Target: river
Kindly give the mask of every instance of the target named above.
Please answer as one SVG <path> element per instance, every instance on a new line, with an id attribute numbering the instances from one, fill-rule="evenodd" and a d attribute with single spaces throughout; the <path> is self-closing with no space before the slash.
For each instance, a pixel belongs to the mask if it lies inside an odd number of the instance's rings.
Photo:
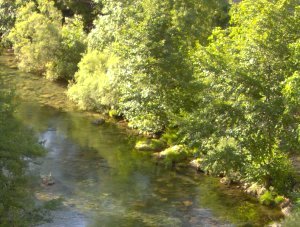
<path id="1" fill-rule="evenodd" d="M 18 71 L 11 55 L 5 54 L 0 57 L 0 75 L 4 83 L 5 88 L 14 89 L 17 95 L 18 107 L 15 115 L 23 124 L 32 129 L 43 143 L 47 152 L 46 156 L 37 160 L 28 167 L 34 176 L 51 174 L 55 180 L 55 184 L 51 186 L 42 186 L 38 179 L 34 185 L 35 198 L 41 202 L 58 198 L 63 203 L 56 211 L 49 211 L 52 217 L 52 222 L 41 224 L 40 227 L 53 226 L 57 227 L 110 226 L 262 226 L 281 217 L 279 210 L 259 205 L 255 200 L 237 189 L 227 187 L 219 183 L 219 179 L 199 174 L 192 170 L 180 169 L 168 169 L 161 165 L 157 165 L 148 153 L 144 153 L 134 150 L 135 136 L 128 133 L 126 129 L 114 123 L 109 123 L 96 127 L 90 123 L 96 117 L 92 114 L 80 111 L 67 99 L 64 86 L 44 79 L 35 75 Z"/>

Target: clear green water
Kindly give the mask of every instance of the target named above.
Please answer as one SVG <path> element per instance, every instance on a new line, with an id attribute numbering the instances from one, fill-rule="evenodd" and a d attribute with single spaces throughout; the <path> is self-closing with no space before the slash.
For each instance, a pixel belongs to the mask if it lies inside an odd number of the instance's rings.
<path id="1" fill-rule="evenodd" d="M 19 105 L 16 115 L 23 123 L 34 130 L 41 140 L 45 141 L 44 145 L 48 154 L 29 167 L 36 176 L 51 173 L 55 180 L 55 185 L 46 187 L 36 183 L 35 190 L 35 197 L 41 201 L 62 198 L 63 206 L 58 210 L 52 212 L 53 221 L 40 226 L 177 226 L 262 226 L 273 220 L 278 220 L 281 216 L 280 212 L 260 205 L 238 190 L 227 188 L 219 183 L 219 179 L 205 176 L 190 170 L 175 169 L 171 170 L 162 166 L 156 165 L 149 154 L 137 152 L 133 149 L 136 138 L 117 125 L 108 123 L 102 126 L 96 127 L 89 122 L 95 117 L 91 114 L 80 112 L 66 99 L 64 87 L 45 80 L 34 75 L 20 72 L 14 67 L 11 56 L 5 55 L 0 57 L 0 74 L 6 88 L 14 88 L 19 96 Z"/>

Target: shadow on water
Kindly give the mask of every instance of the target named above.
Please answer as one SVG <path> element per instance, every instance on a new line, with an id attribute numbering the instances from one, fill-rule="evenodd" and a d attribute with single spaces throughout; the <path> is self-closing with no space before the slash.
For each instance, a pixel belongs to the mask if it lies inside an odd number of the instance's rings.
<path id="1" fill-rule="evenodd" d="M 53 212 L 53 222 L 40 225 L 45 226 L 157 226 L 261 226 L 282 216 L 279 211 L 261 206 L 246 195 L 236 190 L 227 188 L 219 184 L 218 179 L 206 176 L 187 170 L 170 170 L 155 164 L 149 155 L 133 150 L 135 137 L 129 135 L 123 130 L 112 124 L 107 123 L 98 127 L 91 124 L 92 117 L 75 110 L 71 104 L 67 102 L 63 88 L 30 74 L 25 74 L 3 65 L 7 56 L 0 58 L 1 75 L 10 86 L 15 86 L 20 97 L 20 104 L 16 113 L 16 117 L 35 132 L 39 137 L 47 151 L 47 155 L 30 166 L 31 171 L 37 176 L 51 173 L 56 183 L 51 186 L 36 185 L 35 194 L 38 200 L 43 201 L 61 198 L 64 207 Z M 51 105 L 52 101 L 58 105 Z M 65 106 L 69 107 L 61 110 Z"/>

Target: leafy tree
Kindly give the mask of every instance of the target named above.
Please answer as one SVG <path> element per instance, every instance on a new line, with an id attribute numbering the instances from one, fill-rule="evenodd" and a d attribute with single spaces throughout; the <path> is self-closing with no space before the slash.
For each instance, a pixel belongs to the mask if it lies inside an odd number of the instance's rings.
<path id="1" fill-rule="evenodd" d="M 120 93 L 119 109 L 131 123 L 132 126 L 144 131 L 156 132 L 164 129 L 169 123 L 173 114 L 179 114 L 181 109 L 189 108 L 193 105 L 192 98 L 193 87 L 190 83 L 192 76 L 192 69 L 187 57 L 189 52 L 200 39 L 203 44 L 215 25 L 214 19 L 219 12 L 223 10 L 226 1 L 219 1 L 154 1 L 113 1 L 107 0 L 103 2 L 104 6 L 102 14 L 95 23 L 95 27 L 89 35 L 89 49 L 101 51 L 110 50 L 120 59 L 118 76 L 114 77 L 118 80 L 118 89 Z"/>
<path id="2" fill-rule="evenodd" d="M 63 26 L 61 30 L 61 40 L 59 49 L 56 51 L 56 55 L 46 66 L 46 78 L 53 80 L 61 78 L 68 80 L 71 80 L 74 76 L 75 72 L 79 69 L 77 65 L 80 61 L 82 56 L 86 49 L 86 35 L 83 29 L 84 29 L 83 23 L 81 17 L 76 16 L 73 18 L 66 18 L 65 24 Z"/>
<path id="3" fill-rule="evenodd" d="M 216 29 L 210 39 L 210 44 L 206 48 L 199 45 L 196 53 L 192 55 L 195 67 L 195 77 L 202 88 L 198 98 L 198 108 L 191 115 L 187 113 L 186 119 L 182 121 L 182 140 L 198 144 L 200 152 L 208 153 L 208 163 L 215 165 L 222 165 L 215 157 L 229 156 L 233 161 L 225 162 L 221 169 L 225 170 L 225 165 L 231 165 L 234 171 L 239 171 L 243 177 L 249 180 L 264 183 L 267 187 L 271 185 L 281 192 L 291 187 L 291 173 L 288 159 L 285 153 L 294 149 L 299 146 L 296 128 L 299 122 L 297 114 L 287 111 L 290 107 L 283 92 L 283 84 L 295 83 L 296 72 L 299 66 L 291 53 L 291 47 L 295 46 L 299 37 L 299 8 L 299 1 L 271 1 L 267 0 L 253 1 L 245 0 L 233 7 L 230 14 L 231 18 L 230 27 L 224 30 Z M 224 140 L 234 142 L 224 146 L 217 145 L 224 143 Z M 235 159 L 231 154 L 233 152 L 238 155 Z M 298 92 L 295 88 L 292 92 Z"/>
<path id="4" fill-rule="evenodd" d="M 13 27 L 16 19 L 16 13 L 17 9 L 30 0 L 0 0 L 0 48 L 1 46 L 4 48 L 11 47 L 11 44 L 6 38 L 10 31 Z"/>
<path id="5" fill-rule="evenodd" d="M 15 18 L 15 11 L 16 9 L 15 2 L 13 2 L 6 0 L 1 0 L 0 3 L 0 37 L 4 36 L 13 26 Z"/>
<path id="6" fill-rule="evenodd" d="M 13 44 L 14 50 L 19 63 L 18 65 L 20 69 L 41 74 L 45 73 L 47 64 L 55 59 L 57 51 L 60 47 L 61 38 L 59 32 L 61 28 L 61 15 L 55 7 L 53 1 L 38 1 L 38 5 L 31 1 L 17 10 L 17 18 L 15 26 L 10 33 L 8 37 Z"/>
<path id="7" fill-rule="evenodd" d="M 72 79 L 74 74 L 77 70 L 77 63 L 81 60 L 81 55 L 85 50 L 85 34 L 83 30 L 83 24 L 80 17 L 76 16 L 73 19 L 67 18 L 65 24 L 62 26 L 62 16 L 60 11 L 54 6 L 54 2 L 50 0 L 45 1 L 29 2 L 17 10 L 17 18 L 15 26 L 11 31 L 8 38 L 13 44 L 14 51 L 17 57 L 19 63 L 18 65 L 20 69 L 27 71 L 46 75 L 47 79 L 55 80 L 61 78 L 67 80 Z"/>
<path id="8" fill-rule="evenodd" d="M 132 125 L 144 131 L 156 132 L 164 130 L 173 120 L 174 116 L 181 114 L 181 110 L 188 110 L 194 105 L 192 96 L 196 88 L 192 85 L 192 68 L 188 58 L 189 51 L 194 47 L 196 42 L 206 43 L 206 39 L 215 25 L 213 20 L 215 11 L 220 11 L 219 5 L 223 1 L 178 1 L 174 2 L 162 1 L 151 2 L 147 1 L 142 1 L 139 7 L 133 6 L 139 10 L 133 14 L 136 16 L 129 17 L 127 24 L 121 34 L 123 41 L 118 49 L 123 59 L 129 59 L 124 64 L 124 72 L 122 73 L 124 85 L 121 86 L 122 97 L 120 106 L 121 110 L 130 121 Z"/>
<path id="9" fill-rule="evenodd" d="M 42 155 L 42 150 L 33 136 L 31 132 L 24 128 L 13 116 L 14 108 L 12 104 L 12 97 L 11 93 L 1 90 L 0 95 L 0 170 L 1 168 L 0 175 L 0 226 L 28 226 L 32 223 L 34 215 L 35 214 L 31 213 L 34 209 L 34 204 L 27 183 L 26 171 L 29 158 L 30 159 Z"/>
<path id="10" fill-rule="evenodd" d="M 69 86 L 68 95 L 70 99 L 77 103 L 80 108 L 85 109 L 89 109 L 96 110 L 104 112 L 112 108 L 117 104 L 118 100 L 118 95 L 116 87 L 117 86 L 115 76 L 118 60 L 117 58 L 109 53 L 105 53 L 96 51 L 91 51 L 86 54 L 83 58 L 79 64 L 79 71 L 75 75 L 76 83 Z"/>

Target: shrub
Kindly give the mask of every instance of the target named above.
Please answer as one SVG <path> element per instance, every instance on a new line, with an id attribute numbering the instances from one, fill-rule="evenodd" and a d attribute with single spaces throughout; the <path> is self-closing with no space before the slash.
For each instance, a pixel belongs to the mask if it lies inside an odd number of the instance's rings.
<path id="1" fill-rule="evenodd" d="M 49 62 L 46 66 L 46 78 L 53 80 L 60 78 L 67 80 L 73 79 L 74 75 L 78 69 L 78 63 L 80 62 L 82 55 L 85 51 L 86 47 L 86 35 L 83 29 L 84 29 L 83 25 L 82 18 L 78 16 L 73 17 L 75 18 L 66 18 L 66 22 L 63 26 L 61 32 L 61 43 L 60 48 L 57 52 L 57 56 Z"/>
<path id="2" fill-rule="evenodd" d="M 273 192 L 268 191 L 267 190 L 264 194 L 259 197 L 259 202 L 264 205 L 271 206 L 269 205 L 274 205 L 274 198 L 275 196 Z"/>
<path id="3" fill-rule="evenodd" d="M 205 170 L 216 175 L 223 174 L 228 177 L 232 177 L 237 175 L 235 174 L 243 172 L 244 166 L 248 164 L 247 161 L 246 154 L 241 151 L 237 149 L 237 145 L 235 140 L 231 138 L 227 139 L 228 138 L 221 138 L 216 145 L 206 145 L 210 148 L 206 148 L 209 150 L 207 154 L 204 159 Z"/>
<path id="4" fill-rule="evenodd" d="M 60 49 L 61 35 L 60 37 L 61 23 L 62 18 L 60 12 L 54 7 L 54 3 L 51 1 L 38 1 L 37 6 L 34 2 L 30 2 L 18 9 L 16 22 L 14 27 L 8 36 L 8 39 L 12 42 L 15 54 L 18 60 L 18 65 L 21 70 L 42 74 L 46 72 L 46 66 L 55 58 L 57 53 Z"/>
<path id="5" fill-rule="evenodd" d="M 87 109 L 104 111 L 109 109 L 117 105 L 118 93 L 115 86 L 116 84 L 115 72 L 118 59 L 114 56 L 107 53 L 95 51 L 91 51 L 84 55 L 79 65 L 79 71 L 75 75 L 75 82 L 70 84 L 68 91 L 68 95 L 71 100 L 78 104 L 79 107 L 83 109 Z"/>
<path id="6" fill-rule="evenodd" d="M 274 200 L 275 204 L 278 205 L 282 203 L 285 199 L 283 196 L 277 195 Z"/>

